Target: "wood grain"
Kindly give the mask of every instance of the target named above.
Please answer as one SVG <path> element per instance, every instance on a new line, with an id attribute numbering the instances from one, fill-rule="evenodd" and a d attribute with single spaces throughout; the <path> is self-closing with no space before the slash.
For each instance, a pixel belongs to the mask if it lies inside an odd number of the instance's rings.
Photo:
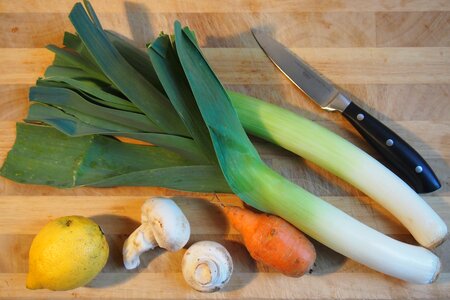
<path id="1" fill-rule="evenodd" d="M 273 0 L 227 0 L 221 1 L 199 0 L 169 0 L 154 2 L 149 2 L 145 0 L 135 0 L 132 2 L 100 0 L 93 0 L 92 3 L 98 11 L 110 12 L 114 13 L 123 14 L 128 10 L 135 11 L 162 13 L 169 12 L 198 12 L 202 13 L 217 12 L 231 12 L 235 13 L 242 12 L 304 12 L 353 11 L 359 12 L 374 11 L 446 11 L 450 10 L 450 4 L 445 0 L 368 0 L 364 1 L 356 0 L 337 0 L 333 1 L 321 0 L 301 0 L 295 1 Z M 74 2 L 70 0 L 37 0 L 33 1 L 31 6 L 29 0 L 17 0 L 13 2 L 6 0 L 0 0 L 0 10 L 4 12 L 36 13 L 57 12 L 68 12 L 72 7 Z"/>
<path id="2" fill-rule="evenodd" d="M 29 85 L 0 85 L 0 95 L 2 95 L 2 100 L 0 103 L 0 111 L 2 111 L 0 118 L 1 121 L 15 121 L 24 119 L 26 116 L 28 108 L 28 93 Z"/>
<path id="3" fill-rule="evenodd" d="M 337 84 L 450 84 L 450 49 L 445 47 L 416 47 L 414 48 L 292 48 L 293 52 L 300 56 L 316 69 Z M 277 69 L 264 54 L 262 50 L 257 48 L 204 48 L 203 52 L 224 84 L 291 84 Z M 29 48 L 0 48 L 0 85 L 17 84 L 33 84 L 53 59 L 53 54 L 45 49 Z"/>
<path id="4" fill-rule="evenodd" d="M 366 47 L 375 46 L 376 41 L 375 30 L 375 14 L 371 12 L 363 13 L 348 12 L 342 13 L 316 13 L 312 12 L 296 13 L 289 12 L 283 13 L 240 13 L 146 13 L 139 11 L 127 12 L 127 18 L 123 18 L 122 15 L 109 13 L 98 13 L 105 28 L 110 28 L 124 36 L 131 38 L 134 44 L 141 47 L 156 37 L 161 31 L 172 32 L 175 19 L 193 28 L 203 28 L 203 34 L 198 37 L 200 45 L 204 47 L 257 47 L 257 43 L 249 30 L 253 28 L 270 32 L 279 38 L 281 42 L 286 43 L 293 47 Z M 30 15 L 18 13 L 6 13 L 0 19 L 0 28 L 4 33 L 4 39 L 0 41 L 0 47 L 28 48 L 42 47 L 48 44 L 61 44 L 63 31 L 74 31 L 67 17 L 67 13 L 50 13 Z M 35 29 L 36 22 L 42 22 L 42 26 L 37 33 Z"/>
<path id="5" fill-rule="evenodd" d="M 74 298 L 97 299 L 425 299 L 446 299 L 450 293 L 450 241 L 446 242 L 435 250 L 442 263 L 441 275 L 436 283 L 429 285 L 408 284 L 373 271 L 314 241 L 318 256 L 313 274 L 296 279 L 288 278 L 253 260 L 242 245 L 240 236 L 228 223 L 222 211 L 221 204 L 243 205 L 235 195 L 184 192 L 155 187 L 136 187 L 58 189 L 50 187 L 19 184 L 0 177 L 0 299 L 61 299 Z M 359 104 L 408 141 L 429 163 L 441 180 L 442 189 L 423 197 L 450 226 L 450 0 L 333 0 L 304 0 L 292 1 L 270 0 L 211 0 L 119 1 L 91 0 L 106 30 L 114 30 L 141 48 L 161 31 L 171 32 L 174 20 L 180 20 L 194 29 L 206 56 L 222 81 L 230 89 L 246 93 L 283 107 L 315 121 L 352 142 L 376 158 L 381 159 L 339 113 L 329 113 L 316 106 L 278 71 L 259 48 L 250 32 L 253 27 L 271 34 L 352 96 Z M 67 16 L 75 1 L 69 0 L 0 0 L 0 165 L 15 141 L 15 123 L 26 117 L 28 106 L 28 90 L 54 58 L 44 47 L 51 42 L 60 46 L 64 31 L 74 32 Z M 142 256 L 142 266 L 134 271 L 127 271 L 122 267 L 121 249 L 125 238 L 139 225 L 140 207 L 144 200 L 153 195 L 172 196 L 186 214 L 191 224 L 192 234 L 189 244 L 201 240 L 214 240 L 224 244 L 233 256 L 235 269 L 231 282 L 223 292 L 208 294 L 196 293 L 185 284 L 181 273 L 181 260 L 185 250 L 170 254 L 158 248 Z M 111 249 L 107 265 L 99 276 L 86 287 L 67 292 L 33 291 L 25 289 L 24 285 L 28 264 L 28 251 L 34 236 L 45 223 L 54 218 L 71 214 L 88 215 L 103 227 Z M 404 227 L 386 210 L 352 186 L 317 166 L 271 144 L 252 137 L 253 142 L 265 162 L 281 174 L 366 224 L 398 240 L 414 244 L 414 240 Z"/>
<path id="6" fill-rule="evenodd" d="M 377 38 L 376 45 L 382 47 L 426 47 L 435 46 L 450 47 L 450 42 L 450 13 L 446 12 L 424 12 L 426 13 L 411 12 L 405 13 L 393 12 L 376 14 L 377 32 Z"/>
<path id="7" fill-rule="evenodd" d="M 29 235 L 36 234 L 47 222 L 58 217 L 66 215 L 68 211 L 76 215 L 84 215 L 89 216 L 97 220 L 106 234 L 128 234 L 137 227 L 140 222 L 140 207 L 148 196 L 108 196 L 98 195 L 84 196 L 80 195 L 72 196 L 30 196 L 25 199 L 21 195 L 16 196 L 3 196 L 0 200 L 0 207 L 4 215 L 0 221 L 0 231 L 5 234 L 25 234 Z M 173 198 L 186 215 L 191 225 L 193 233 L 197 235 L 215 235 L 238 234 L 235 230 L 230 227 L 221 208 L 220 204 L 242 206 L 242 202 L 234 195 L 179 195 Z M 395 235 L 408 233 L 404 227 L 390 214 L 382 207 L 366 196 L 355 197 L 341 196 L 322 197 L 328 202 L 370 226 L 386 234 Z M 426 200 L 434 209 L 440 211 L 450 205 L 450 197 L 439 197 L 427 196 Z M 443 210 L 442 217 L 446 218 L 450 217 L 450 213 Z M 126 220 L 122 222 L 115 222 L 114 218 Z M 33 211 L 29 213 L 29 207 L 33 207 Z M 158 194 L 150 192 L 150 196 Z"/>

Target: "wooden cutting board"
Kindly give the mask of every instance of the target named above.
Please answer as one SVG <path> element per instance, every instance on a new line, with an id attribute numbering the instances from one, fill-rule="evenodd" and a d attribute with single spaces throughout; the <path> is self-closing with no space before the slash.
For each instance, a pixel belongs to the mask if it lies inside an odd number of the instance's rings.
<path id="1" fill-rule="evenodd" d="M 380 274 L 344 257 L 317 243 L 318 257 L 314 273 L 297 279 L 288 278 L 252 260 L 240 242 L 240 236 L 231 228 L 218 203 L 242 205 L 236 196 L 187 193 L 158 188 L 84 188 L 63 190 L 47 187 L 18 184 L 0 177 L 0 297 L 28 299 L 70 298 L 111 299 L 136 298 L 169 299 L 181 298 L 290 299 L 402 299 L 406 298 L 443 299 L 450 296 L 450 241 L 435 249 L 442 261 L 442 272 L 437 282 L 430 285 L 413 285 Z M 374 156 L 378 157 L 339 114 L 322 111 L 293 86 L 267 59 L 250 34 L 250 28 L 264 29 L 301 56 L 336 83 L 360 99 L 359 104 L 397 132 L 424 156 L 441 180 L 442 189 L 423 198 L 450 224 L 449 161 L 450 157 L 450 1 L 351 0 L 321 1 L 230 0 L 218 1 L 207 0 L 121 1 L 92 0 L 104 27 L 129 37 L 141 48 L 161 31 L 172 32 L 172 23 L 177 19 L 195 30 L 206 55 L 219 77 L 229 88 L 244 92 L 279 105 L 317 122 L 351 141 Z M 60 45 L 64 31 L 73 31 L 67 16 L 75 1 L 43 0 L 0 0 L 0 163 L 4 160 L 15 139 L 15 122 L 24 119 L 27 111 L 27 91 L 54 57 L 42 47 L 51 43 Z M 201 294 L 189 288 L 181 276 L 181 261 L 184 250 L 171 254 L 158 249 L 144 255 L 142 266 L 138 270 L 126 271 L 121 264 L 121 249 L 124 239 L 139 225 L 140 207 L 144 200 L 153 195 L 173 196 L 188 217 L 192 227 L 191 243 L 201 240 L 215 240 L 226 246 L 233 256 L 235 269 L 231 282 L 224 291 L 212 294 Z M 107 235 L 111 251 L 110 259 L 101 274 L 86 287 L 66 292 L 32 291 L 24 289 L 30 243 L 39 229 L 51 219 L 70 214 L 89 216 L 102 226 Z M 353 187 L 320 168 L 270 144 L 257 140 L 255 144 L 266 162 L 283 175 L 370 226 L 397 239 L 413 243 L 412 237 L 389 213 Z"/>

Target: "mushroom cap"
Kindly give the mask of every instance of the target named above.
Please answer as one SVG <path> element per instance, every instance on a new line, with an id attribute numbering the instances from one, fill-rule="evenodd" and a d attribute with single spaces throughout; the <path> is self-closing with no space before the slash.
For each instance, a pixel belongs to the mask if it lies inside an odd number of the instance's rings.
<path id="1" fill-rule="evenodd" d="M 231 277 L 233 270 L 233 264 L 232 259 L 228 251 L 219 243 L 211 241 L 201 241 L 193 244 L 185 253 L 182 262 L 182 270 L 184 278 L 189 285 L 196 290 L 202 292 L 214 292 L 219 290 L 227 284 Z"/>
<path id="2" fill-rule="evenodd" d="M 141 214 L 142 223 L 148 222 L 152 228 L 155 239 L 160 247 L 167 249 L 169 251 L 177 251 L 184 247 L 188 241 L 190 236 L 190 226 L 186 217 L 173 200 L 168 198 L 155 197 L 147 200 L 142 207 L 142 216 Z"/>

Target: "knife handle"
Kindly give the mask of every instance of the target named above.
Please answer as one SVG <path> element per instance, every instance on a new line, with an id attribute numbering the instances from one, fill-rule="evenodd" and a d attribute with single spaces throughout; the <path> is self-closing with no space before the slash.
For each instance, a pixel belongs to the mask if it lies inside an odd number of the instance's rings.
<path id="1" fill-rule="evenodd" d="M 429 165 L 426 162 L 413 148 L 395 133 L 357 105 L 351 102 L 342 113 L 364 138 L 370 144 L 385 158 L 391 170 L 395 173 L 413 188 L 418 193 L 427 193 L 432 192 L 440 188 L 441 184 Z"/>

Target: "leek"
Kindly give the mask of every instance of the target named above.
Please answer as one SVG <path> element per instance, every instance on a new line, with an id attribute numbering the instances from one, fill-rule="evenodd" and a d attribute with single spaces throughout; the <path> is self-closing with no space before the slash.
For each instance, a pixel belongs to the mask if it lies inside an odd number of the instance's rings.
<path id="1" fill-rule="evenodd" d="M 245 95 L 229 91 L 228 94 L 243 126 L 247 132 L 278 145 L 322 167 L 356 187 L 380 204 L 397 218 L 409 231 L 420 244 L 428 248 L 432 248 L 440 244 L 445 240 L 447 233 L 447 227 L 445 223 L 429 205 L 408 185 L 382 164 L 351 143 L 311 121 L 276 106 Z"/>
<path id="2" fill-rule="evenodd" d="M 405 280 L 418 283 L 428 283 L 434 281 L 440 269 L 440 259 L 427 249 L 399 242 L 380 233 L 363 224 L 324 201 L 287 180 L 264 164 L 248 138 L 225 90 L 207 63 L 188 30 L 182 29 L 180 24 L 175 22 L 175 35 L 176 51 L 200 111 L 209 131 L 219 163 L 225 178 L 233 191 L 246 203 L 261 210 L 281 216 L 315 239 L 342 254 L 383 273 Z"/>

